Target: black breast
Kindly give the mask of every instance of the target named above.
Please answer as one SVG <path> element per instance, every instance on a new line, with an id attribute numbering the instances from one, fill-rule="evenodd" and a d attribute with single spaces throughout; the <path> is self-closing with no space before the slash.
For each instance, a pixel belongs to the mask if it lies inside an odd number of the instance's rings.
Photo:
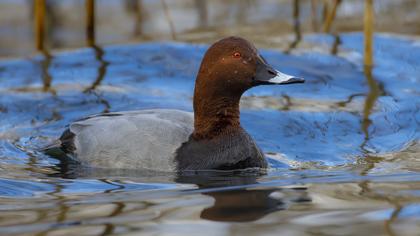
<path id="1" fill-rule="evenodd" d="M 219 136 L 212 139 L 196 140 L 192 137 L 178 149 L 175 159 L 177 170 L 181 171 L 188 170 L 230 170 L 251 168 L 256 167 L 265 168 L 267 167 L 267 163 L 261 151 L 249 135 L 242 129 L 237 129 Z"/>

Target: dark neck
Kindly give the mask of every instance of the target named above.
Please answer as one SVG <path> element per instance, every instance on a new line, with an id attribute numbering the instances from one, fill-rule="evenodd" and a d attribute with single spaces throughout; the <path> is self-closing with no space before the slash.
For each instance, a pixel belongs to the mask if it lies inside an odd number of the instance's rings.
<path id="1" fill-rule="evenodd" d="M 221 134 L 228 132 L 236 128 L 240 127 L 240 119 L 239 104 L 240 96 L 233 97 L 231 96 L 204 96 L 200 92 L 201 98 L 197 98 L 194 95 L 194 130 L 193 137 L 196 139 L 210 139 L 216 137 Z"/>

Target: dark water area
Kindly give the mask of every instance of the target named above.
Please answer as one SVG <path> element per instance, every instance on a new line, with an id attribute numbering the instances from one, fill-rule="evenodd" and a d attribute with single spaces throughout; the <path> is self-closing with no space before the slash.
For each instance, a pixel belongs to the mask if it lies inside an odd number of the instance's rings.
<path id="1" fill-rule="evenodd" d="M 275 49 L 262 49 L 261 53 L 275 67 L 285 72 L 306 78 L 306 84 L 282 86 L 263 86 L 249 90 L 241 100 L 241 123 L 255 139 L 269 159 L 270 167 L 263 175 L 250 171 L 211 173 L 189 176 L 175 176 L 171 174 L 142 171 L 120 171 L 71 168 L 37 151 L 60 135 L 67 124 L 79 118 L 96 113 L 151 108 L 173 108 L 191 111 L 194 80 L 202 57 L 208 45 L 162 42 L 87 48 L 19 59 L 0 61 L 0 235 L 23 234 L 52 235 L 108 235 L 113 234 L 158 235 L 162 234 L 183 235 L 199 232 L 204 235 L 372 235 L 418 235 L 420 218 L 420 40 L 413 38 L 381 34 L 375 35 L 375 67 L 369 68 L 362 65 L 362 35 L 358 33 L 341 34 L 339 38 L 329 35 L 305 35 L 298 48 L 285 53 Z"/>

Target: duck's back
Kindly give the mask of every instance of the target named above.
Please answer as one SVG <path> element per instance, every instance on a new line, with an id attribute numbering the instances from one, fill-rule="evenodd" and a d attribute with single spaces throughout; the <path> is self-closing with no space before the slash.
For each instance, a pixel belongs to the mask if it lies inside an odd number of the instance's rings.
<path id="1" fill-rule="evenodd" d="M 183 143 L 187 141 L 190 135 L 193 131 L 193 114 L 186 111 L 163 109 L 108 113 L 88 117 L 70 124 L 69 129 L 61 136 L 59 144 L 61 149 L 70 154 L 80 163 L 91 167 L 108 168 L 137 169 L 151 169 L 165 171 L 170 171 L 175 170 L 176 166 L 174 159 L 176 151 Z"/>

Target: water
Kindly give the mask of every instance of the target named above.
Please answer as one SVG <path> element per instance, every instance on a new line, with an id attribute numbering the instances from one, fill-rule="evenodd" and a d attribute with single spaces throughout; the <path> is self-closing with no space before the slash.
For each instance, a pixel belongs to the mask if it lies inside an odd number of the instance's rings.
<path id="1" fill-rule="evenodd" d="M 419 72 L 420 42 L 414 38 L 384 35 L 375 36 L 375 67 L 366 69 L 362 65 L 362 35 L 357 33 L 339 35 L 340 39 L 327 35 L 308 35 L 288 54 L 275 49 L 260 50 L 265 58 L 278 69 L 307 79 L 305 84 L 282 86 L 262 86 L 248 91 L 241 102 L 241 122 L 268 156 L 271 167 L 264 176 L 249 171 L 233 173 L 202 173 L 198 176 L 176 176 L 169 174 L 135 171 L 111 171 L 70 168 L 35 150 L 58 137 L 69 122 L 93 113 L 150 108 L 172 108 L 192 110 L 192 94 L 195 76 L 206 45 L 164 42 L 89 48 L 60 52 L 45 56 L 39 55 L 25 59 L 2 60 L 0 64 L 0 234 L 73 235 L 101 235 L 118 234 L 153 235 L 184 235 L 199 232 L 204 235 L 349 235 L 420 235 L 420 101 Z"/>

